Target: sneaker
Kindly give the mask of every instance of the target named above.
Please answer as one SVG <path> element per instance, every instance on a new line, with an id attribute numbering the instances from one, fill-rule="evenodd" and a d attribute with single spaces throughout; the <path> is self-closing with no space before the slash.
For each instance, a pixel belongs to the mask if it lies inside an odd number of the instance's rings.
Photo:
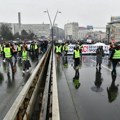
<path id="1" fill-rule="evenodd" d="M 22 71 L 22 73 L 25 73 L 25 71 Z"/>
<path id="2" fill-rule="evenodd" d="M 26 70 L 26 72 L 29 72 L 29 70 Z"/>

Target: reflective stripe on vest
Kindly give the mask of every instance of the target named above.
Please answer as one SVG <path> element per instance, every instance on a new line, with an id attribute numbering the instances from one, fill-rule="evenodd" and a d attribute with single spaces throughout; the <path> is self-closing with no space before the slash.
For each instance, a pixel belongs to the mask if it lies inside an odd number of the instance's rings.
<path id="1" fill-rule="evenodd" d="M 120 59 L 120 50 L 115 50 L 115 52 L 113 56 L 113 59 Z"/>
<path id="2" fill-rule="evenodd" d="M 80 51 L 78 50 L 74 50 L 75 54 L 75 58 L 80 58 Z"/>
<path id="3" fill-rule="evenodd" d="M 27 51 L 23 51 L 22 54 L 22 60 L 27 60 Z"/>
<path id="4" fill-rule="evenodd" d="M 11 49 L 8 47 L 6 47 L 4 48 L 5 58 L 10 58 L 11 56 Z"/>

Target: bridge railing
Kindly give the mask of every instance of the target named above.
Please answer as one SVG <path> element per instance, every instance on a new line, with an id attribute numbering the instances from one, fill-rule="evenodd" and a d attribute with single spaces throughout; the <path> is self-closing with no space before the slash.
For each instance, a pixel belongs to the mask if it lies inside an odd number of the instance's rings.
<path id="1" fill-rule="evenodd" d="M 49 69 L 48 72 L 47 76 L 46 83 L 44 91 L 43 99 L 42 104 L 41 113 L 40 111 L 40 116 L 39 120 L 60 120 L 59 107 L 58 93 L 57 86 L 57 82 L 56 69 L 55 54 L 53 54 L 55 53 L 51 54 L 51 58 L 49 62 L 50 62 L 48 69 Z"/>
<path id="2" fill-rule="evenodd" d="M 48 58 L 48 57 L 51 52 L 51 47 L 49 47 L 49 49 L 47 51 L 43 56 L 38 64 L 34 70 L 32 74 L 25 85 L 20 93 L 14 102 L 10 109 L 6 115 L 3 120 L 28 120 L 30 117 L 32 113 L 33 107 L 34 106 L 37 95 L 41 81 L 40 81 L 43 74 L 44 69 L 45 69 L 44 67 Z"/>
<path id="3" fill-rule="evenodd" d="M 60 116 L 59 105 L 58 92 L 57 84 L 57 80 L 56 67 L 56 61 L 54 51 L 53 49 L 53 72 L 52 76 L 53 80 L 52 78 L 53 85 L 53 89 L 52 100 L 52 120 L 60 120 Z"/>

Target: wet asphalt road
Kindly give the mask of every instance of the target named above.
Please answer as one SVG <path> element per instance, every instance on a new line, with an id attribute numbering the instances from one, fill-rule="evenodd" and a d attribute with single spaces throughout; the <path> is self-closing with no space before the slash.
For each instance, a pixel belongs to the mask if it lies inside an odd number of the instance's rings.
<path id="1" fill-rule="evenodd" d="M 31 67 L 28 73 L 24 73 L 26 74 L 23 76 L 22 71 L 22 67 L 20 62 L 18 61 L 17 60 L 16 66 L 17 70 L 16 70 L 15 74 L 12 74 L 11 70 L 10 72 L 10 77 L 7 76 L 6 70 L 5 63 L 3 63 L 1 56 L 0 59 L 0 120 L 3 120 L 4 117 L 7 112 L 20 92 L 22 89 L 24 85 L 27 81 L 31 74 L 31 73 L 34 69 L 41 57 L 41 55 L 38 60 L 34 60 L 34 61 L 30 59 L 31 63 Z"/>
<path id="2" fill-rule="evenodd" d="M 86 55 L 82 57 L 82 61 L 81 66 L 79 72 L 79 80 L 80 84 L 79 88 L 76 89 L 73 80 L 74 75 L 75 77 L 75 71 L 73 68 L 73 61 L 72 56 L 67 56 L 68 66 L 64 64 L 64 63 L 61 59 L 60 64 L 58 61 L 57 67 L 57 71 L 58 91 L 60 110 L 60 116 L 61 120 L 120 120 L 120 86 L 119 88 L 120 82 L 120 65 L 117 66 L 117 76 L 111 76 L 111 72 L 112 66 L 108 65 L 108 55 L 103 58 L 102 68 L 100 70 L 96 68 L 96 56 Z M 115 81 L 115 82 L 112 81 L 116 80 Z"/>

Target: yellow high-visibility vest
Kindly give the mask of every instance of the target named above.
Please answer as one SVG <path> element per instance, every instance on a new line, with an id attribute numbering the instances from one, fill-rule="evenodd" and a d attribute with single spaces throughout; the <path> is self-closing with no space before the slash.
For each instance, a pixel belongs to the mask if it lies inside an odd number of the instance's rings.
<path id="1" fill-rule="evenodd" d="M 22 60 L 27 60 L 28 57 L 27 52 L 28 51 L 22 51 Z"/>
<path id="2" fill-rule="evenodd" d="M 35 50 L 39 48 L 38 47 L 36 43 L 35 46 Z"/>
<path id="3" fill-rule="evenodd" d="M 56 53 L 61 53 L 62 52 L 61 48 L 63 48 L 61 46 L 57 47 L 59 46 L 56 46 Z"/>
<path id="4" fill-rule="evenodd" d="M 120 50 L 115 50 L 115 52 L 113 56 L 113 59 L 120 59 Z"/>
<path id="5" fill-rule="evenodd" d="M 9 58 L 13 55 L 11 55 L 11 51 L 10 47 L 6 47 L 4 48 L 5 58 Z"/>
<path id="6" fill-rule="evenodd" d="M 78 50 L 74 50 L 75 56 L 75 58 L 80 58 L 80 51 Z"/>
<path id="7" fill-rule="evenodd" d="M 18 46 L 18 51 L 21 51 L 21 46 Z"/>

